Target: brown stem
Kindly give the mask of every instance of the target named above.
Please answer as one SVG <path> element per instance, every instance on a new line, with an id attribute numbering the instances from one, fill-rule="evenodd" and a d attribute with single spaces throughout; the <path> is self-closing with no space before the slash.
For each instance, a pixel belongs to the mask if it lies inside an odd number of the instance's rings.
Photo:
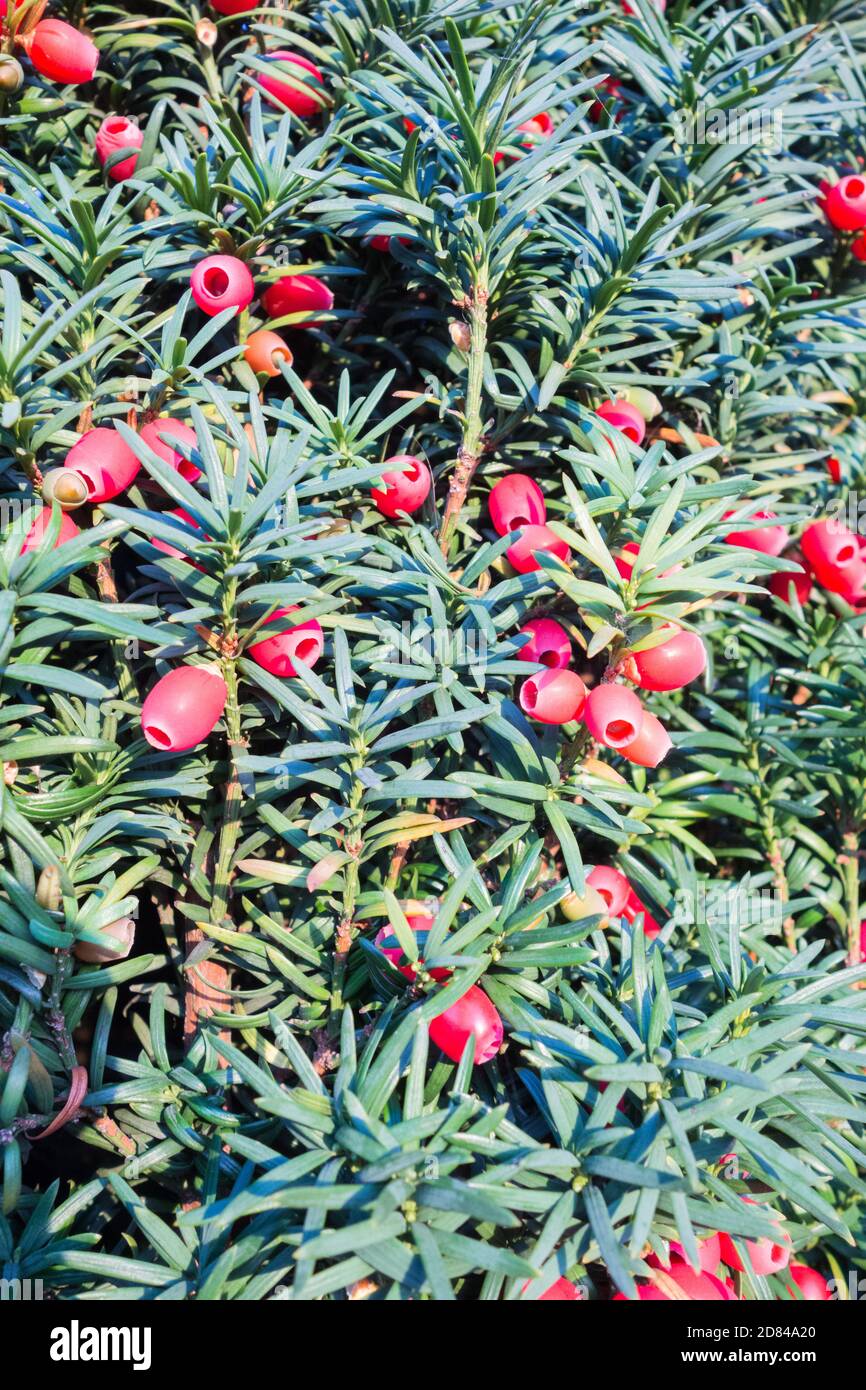
<path id="1" fill-rule="evenodd" d="M 453 534 L 484 447 L 482 405 L 483 367 L 487 344 L 488 292 L 485 279 L 480 278 L 466 305 L 470 329 L 470 341 L 463 437 L 457 456 L 457 463 L 449 484 L 449 492 L 440 531 L 440 545 L 443 555 L 448 554 Z"/>

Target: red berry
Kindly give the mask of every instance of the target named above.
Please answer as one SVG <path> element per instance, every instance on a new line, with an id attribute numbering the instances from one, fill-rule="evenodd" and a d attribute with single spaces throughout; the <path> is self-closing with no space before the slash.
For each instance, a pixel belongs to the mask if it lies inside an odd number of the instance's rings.
<path id="1" fill-rule="evenodd" d="M 637 696 L 623 685 L 613 684 L 604 684 L 595 687 L 587 697 L 583 718 L 590 733 L 595 740 L 607 747 L 619 749 L 625 748 L 636 739 L 640 731 L 644 715 L 644 710 Z"/>
<path id="2" fill-rule="evenodd" d="M 519 473 L 510 473 L 498 481 L 491 490 L 488 500 L 488 506 L 493 526 L 500 536 L 528 525 L 541 526 L 546 522 L 546 507 L 542 491 L 534 479 Z"/>
<path id="3" fill-rule="evenodd" d="M 94 76 L 99 59 L 99 51 L 95 45 L 86 35 L 59 19 L 50 18 L 40 20 L 31 32 L 20 36 L 18 40 L 38 73 L 50 80 L 68 84 L 78 84 L 90 81 Z"/>
<path id="4" fill-rule="evenodd" d="M 185 480 L 194 484 L 202 475 L 201 470 L 190 460 L 186 459 L 182 453 L 164 440 L 162 436 L 169 436 L 180 440 L 194 450 L 198 447 L 196 432 L 188 425 L 171 417 L 161 417 L 145 425 L 140 432 L 140 437 L 156 454 Z"/>
<path id="5" fill-rule="evenodd" d="M 332 310 L 334 302 L 333 293 L 323 281 L 312 275 L 284 275 L 265 290 L 262 296 L 262 303 L 265 310 L 273 320 L 300 313 L 315 315 Z M 315 322 L 315 318 L 305 318 L 291 327 L 304 328 Z"/>
<path id="6" fill-rule="evenodd" d="M 671 624 L 665 624 L 661 630 L 671 632 L 667 640 L 653 647 L 634 653 L 629 664 L 629 675 L 641 689 L 659 692 L 681 689 L 702 674 L 706 666 L 706 650 L 701 639 L 696 633 L 684 630 L 678 630 Z"/>
<path id="7" fill-rule="evenodd" d="M 629 924 L 633 925 L 638 917 L 642 915 L 644 935 L 651 941 L 662 931 L 661 924 L 656 920 L 629 884 L 627 900 L 622 910 L 622 915 Z"/>
<path id="8" fill-rule="evenodd" d="M 78 473 L 84 480 L 88 489 L 88 500 L 93 503 L 99 503 L 112 499 L 128 488 L 139 472 L 141 465 L 137 457 L 113 428 L 97 427 L 85 432 L 67 454 L 63 467 Z"/>
<path id="9" fill-rule="evenodd" d="M 173 558 L 177 558 L 187 563 L 192 563 L 196 569 L 202 570 L 202 566 L 190 560 L 187 553 L 160 539 L 152 537 L 149 542 L 155 548 Z M 197 531 L 201 530 L 198 522 L 182 508 L 175 508 L 162 515 L 175 517 Z"/>
<path id="10" fill-rule="evenodd" d="M 486 994 L 474 984 L 456 1003 L 431 1020 L 429 1027 L 430 1040 L 452 1061 L 459 1062 L 469 1037 L 475 1036 L 475 1065 L 483 1064 L 494 1058 L 502 1043 L 504 1030 L 501 1018 Z"/>
<path id="11" fill-rule="evenodd" d="M 535 720 L 548 724 L 561 725 L 579 718 L 586 699 L 586 687 L 578 674 L 568 669 L 551 669 L 531 676 L 524 682 L 519 694 L 521 708 Z"/>
<path id="12" fill-rule="evenodd" d="M 787 543 L 788 535 L 784 525 L 756 527 L 745 530 L 729 531 L 725 538 L 727 543 L 758 551 L 773 556 L 779 555 Z M 754 512 L 754 518 L 769 521 L 775 519 L 776 514 L 768 510 Z M 724 514 L 723 519 L 727 519 L 735 514 L 732 510 Z"/>
<path id="13" fill-rule="evenodd" d="M 324 638 L 321 626 L 317 619 L 312 619 L 269 637 L 262 638 L 247 648 L 247 655 L 260 666 L 272 674 L 284 678 L 290 678 L 298 676 L 293 662 L 296 657 L 310 667 L 314 667 L 324 651 Z M 263 626 L 265 628 L 284 619 L 287 615 L 297 610 L 297 604 L 276 610 Z"/>
<path id="14" fill-rule="evenodd" d="M 192 296 L 197 306 L 209 316 L 214 316 L 228 308 L 239 310 L 246 308 L 253 298 L 255 293 L 253 277 L 247 265 L 238 258 L 227 255 L 211 255 L 196 264 L 191 274 L 190 285 Z"/>
<path id="15" fill-rule="evenodd" d="M 28 531 L 21 548 L 20 554 L 28 553 L 40 547 L 44 538 L 52 516 L 52 510 L 51 506 L 45 506 L 38 514 L 35 521 Z M 56 549 L 79 534 L 79 527 L 68 513 L 61 511 L 59 535 L 52 549 Z"/>
<path id="16" fill-rule="evenodd" d="M 275 66 L 274 76 L 257 71 L 254 75 L 255 79 L 274 100 L 274 104 L 284 107 L 301 118 L 308 118 L 322 112 L 323 104 L 314 93 L 320 89 L 324 92 L 324 77 L 320 69 L 304 55 L 284 50 L 278 50 L 263 56 Z M 300 68 L 300 72 L 292 73 L 291 68 Z"/>
<path id="17" fill-rule="evenodd" d="M 224 680 L 215 667 L 185 666 L 172 670 L 158 681 L 145 699 L 141 713 L 141 725 L 146 741 L 160 751 L 180 752 L 187 751 L 203 741 L 212 731 L 222 714 L 228 694 Z"/>
<path id="18" fill-rule="evenodd" d="M 826 189 L 822 202 L 823 209 L 828 220 L 835 229 L 846 232 L 859 231 L 866 227 L 866 182 L 860 175 L 846 175 L 835 184 Z"/>
<path id="19" fill-rule="evenodd" d="M 801 573 L 782 572 L 773 574 L 769 579 L 768 588 L 773 595 L 785 602 L 789 602 L 790 589 L 792 585 L 798 602 L 802 605 L 809 599 L 812 591 L 812 577 L 802 555 L 797 550 L 789 553 L 786 557 L 799 563 L 803 568 Z"/>
<path id="20" fill-rule="evenodd" d="M 665 1274 L 675 1282 L 689 1300 L 700 1301 L 728 1301 L 736 1299 L 736 1295 L 732 1288 L 712 1274 L 703 1271 L 696 1275 L 688 1264 L 682 1263 L 671 1267 Z M 672 1301 L 669 1295 L 653 1284 L 637 1284 L 639 1299 L 643 1301 Z M 624 1301 L 626 1296 L 618 1292 L 612 1301 Z"/>
<path id="21" fill-rule="evenodd" d="M 605 402 L 597 408 L 597 415 L 622 433 L 632 442 L 638 445 L 642 443 L 646 433 L 646 422 L 643 416 L 636 407 L 623 400 L 618 400 L 614 402 Z"/>
<path id="22" fill-rule="evenodd" d="M 518 540 L 507 549 L 506 554 L 509 561 L 518 573 L 528 573 L 540 569 L 541 565 L 536 557 L 538 553 L 546 553 L 554 555 L 567 564 L 570 559 L 570 551 L 565 541 L 558 536 L 546 525 L 528 525 L 521 528 Z"/>
<path id="23" fill-rule="evenodd" d="M 580 1289 L 564 1277 L 560 1277 L 541 1294 L 537 1301 L 581 1301 L 582 1297 Z M 528 1281 L 524 1284 L 521 1292 L 525 1293 L 532 1281 Z"/>
<path id="24" fill-rule="evenodd" d="M 721 1257 L 719 1235 L 716 1233 L 697 1242 L 699 1259 L 701 1270 L 706 1273 L 714 1273 L 720 1263 Z M 679 1262 L 689 1264 L 682 1244 L 672 1240 L 669 1245 L 671 1263 L 667 1267 L 655 1254 L 647 1255 L 647 1263 L 653 1267 L 659 1268 L 667 1272 Z"/>
<path id="25" fill-rule="evenodd" d="M 520 659 L 543 664 L 554 669 L 568 667 L 572 654 L 571 643 L 567 633 L 557 622 L 549 618 L 536 618 L 528 621 L 519 630 L 519 634 L 529 634 L 529 641 L 521 647 L 519 654 Z"/>
<path id="26" fill-rule="evenodd" d="M 629 580 L 640 548 L 638 543 L 632 541 L 625 544 L 621 552 L 613 558 L 617 569 L 622 578 Z"/>
<path id="27" fill-rule="evenodd" d="M 646 768 L 654 768 L 661 763 L 673 746 L 667 731 L 655 715 L 644 709 L 639 732 L 635 738 L 619 750 L 628 761 Z"/>
<path id="28" fill-rule="evenodd" d="M 95 146 L 97 157 L 101 165 L 105 164 L 109 158 L 120 150 L 133 147 L 137 150 L 141 148 L 144 140 L 144 134 L 136 123 L 124 117 L 110 116 L 103 121 L 95 137 Z M 114 164 L 109 171 L 109 177 L 115 181 L 124 181 L 133 175 L 138 157 L 136 153 Z"/>
<path id="29" fill-rule="evenodd" d="M 866 234 L 861 234 L 852 242 L 851 251 L 854 257 L 861 262 L 866 262 Z"/>
<path id="30" fill-rule="evenodd" d="M 594 100 L 589 108 L 588 115 L 592 121 L 597 122 L 601 120 L 607 108 L 621 102 L 622 83 L 614 77 L 608 76 L 596 84 L 598 90 L 604 92 L 605 96 L 610 97 L 610 102 L 607 103 L 600 99 Z M 614 119 L 617 124 L 621 121 L 624 113 L 620 111 L 614 113 Z"/>
<path id="31" fill-rule="evenodd" d="M 253 11 L 263 0 L 211 0 L 212 8 L 224 16 L 231 16 Z"/>
<path id="32" fill-rule="evenodd" d="M 431 489 L 432 479 L 429 467 L 423 460 L 409 454 L 399 454 L 384 461 L 382 476 L 385 487 L 371 490 L 371 499 L 378 510 L 386 517 L 395 518 L 401 512 L 413 513 L 422 506 Z"/>
<path id="33" fill-rule="evenodd" d="M 632 16 L 639 16 L 639 12 L 630 2 L 630 0 L 622 0 L 622 7 L 624 14 Z M 651 0 L 655 7 L 660 13 L 664 13 L 666 9 L 666 0 Z"/>
<path id="34" fill-rule="evenodd" d="M 777 1226 L 779 1234 L 775 1240 L 765 1236 L 757 1240 L 737 1238 L 740 1244 L 745 1246 L 756 1276 L 779 1272 L 788 1265 L 791 1251 L 791 1239 L 782 1229 L 778 1221 L 774 1219 L 773 1224 Z M 745 1266 L 730 1235 L 720 1231 L 721 1259 L 731 1269 L 743 1271 Z M 743 1195 L 741 1200 L 750 1205 L 757 1205 L 753 1199 Z"/>
<path id="35" fill-rule="evenodd" d="M 802 1298 L 806 1301 L 831 1301 L 833 1296 L 827 1280 L 817 1271 L 811 1267 L 801 1264 L 791 1263 L 788 1270 Z M 796 1294 L 790 1283 L 785 1286 L 792 1297 Z"/>
<path id="36" fill-rule="evenodd" d="M 607 905 L 608 912 L 614 916 L 622 915 L 627 905 L 631 888 L 627 878 L 619 871 L 609 866 L 594 867 L 586 877 L 586 883 L 597 891 Z"/>
<path id="37" fill-rule="evenodd" d="M 841 480 L 841 464 L 839 459 L 834 456 L 830 456 L 825 460 L 828 473 L 833 481 L 838 484 Z"/>
<path id="38" fill-rule="evenodd" d="M 802 552 L 818 583 L 828 591 L 839 594 L 849 602 L 858 602 L 866 592 L 866 562 L 856 534 L 833 520 L 826 518 L 806 526 L 801 539 Z"/>
<path id="39" fill-rule="evenodd" d="M 416 968 L 407 961 L 390 925 L 386 925 L 379 930 L 374 939 L 374 943 L 408 981 L 416 980 Z M 425 935 L 433 926 L 435 919 L 430 913 L 423 909 L 414 912 L 410 911 L 412 903 L 407 901 L 403 907 L 408 924 L 413 933 Z M 444 981 L 451 977 L 452 971 L 443 967 L 437 967 L 428 972 L 435 981 Z M 420 961 L 423 965 L 423 957 L 419 957 Z"/>

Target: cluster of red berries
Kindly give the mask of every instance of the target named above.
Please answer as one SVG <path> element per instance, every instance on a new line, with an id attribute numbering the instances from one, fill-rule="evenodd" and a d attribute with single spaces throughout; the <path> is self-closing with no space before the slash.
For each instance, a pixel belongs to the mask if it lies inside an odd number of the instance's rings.
<path id="1" fill-rule="evenodd" d="M 562 902 L 560 906 L 564 916 L 569 920 L 577 921 L 589 916 L 599 915 L 602 928 L 607 925 L 611 917 L 621 918 L 633 926 L 642 921 L 644 935 L 652 942 L 659 934 L 663 928 L 639 897 L 627 877 L 612 866 L 601 865 L 593 868 L 586 876 L 584 894 L 571 893 Z"/>
<path id="2" fill-rule="evenodd" d="M 86 503 L 97 504 L 113 499 L 130 487 L 142 468 L 138 457 L 115 430 L 99 426 L 86 432 L 68 452 L 62 468 L 53 470 L 43 478 L 43 495 L 47 502 L 57 502 L 61 508 L 60 528 L 54 548 L 73 539 L 80 530 L 68 512 Z M 213 667 L 184 666 L 170 672 L 158 681 L 143 704 L 141 722 L 146 740 L 162 751 L 176 753 L 192 749 L 210 734 L 223 713 L 228 691 L 221 674 Z M 316 618 L 288 628 L 283 620 L 297 609 L 296 605 L 276 609 L 263 626 L 282 624 L 280 632 L 249 645 L 246 654 L 262 668 L 279 677 L 296 677 L 295 659 L 313 667 L 324 651 L 324 634 Z M 139 438 L 187 483 L 196 484 L 202 472 L 177 446 L 182 444 L 190 454 L 198 444 L 194 430 L 182 421 L 163 416 L 142 427 Z M 52 521 L 52 507 L 46 504 L 25 537 L 21 554 L 39 548 Z M 153 539 L 153 547 L 173 557 L 189 562 L 184 552 L 161 540 Z M 197 521 L 180 507 L 166 514 L 198 530 Z"/>
<path id="3" fill-rule="evenodd" d="M 860 174 L 845 174 L 834 183 L 822 179 L 819 185 L 820 193 L 818 204 L 835 230 L 845 234 L 858 233 L 851 244 L 851 252 L 859 260 L 866 261 L 866 177 Z"/>
<path id="4" fill-rule="evenodd" d="M 474 1038 L 474 1060 L 476 1065 L 486 1064 L 496 1055 L 502 1045 L 504 1030 L 501 1017 L 485 992 L 473 984 L 457 1002 L 432 1019 L 429 1026 L 429 1038 L 452 1061 L 459 1062 L 469 1039 Z M 374 943 L 408 981 L 414 982 L 417 977 L 416 966 L 404 959 L 403 952 L 393 935 L 389 925 L 377 931 Z M 434 918 L 423 903 L 410 900 L 402 905 L 410 930 L 424 938 L 433 925 Z M 452 972 L 444 968 L 434 968 L 429 972 L 430 978 L 438 982 L 448 981 Z M 423 959 L 416 964 L 423 969 Z"/>
<path id="5" fill-rule="evenodd" d="M 800 539 L 799 548 L 788 549 L 789 533 L 782 524 L 772 524 L 741 531 L 730 531 L 726 537 L 727 542 L 775 556 L 783 554 L 801 565 L 802 573 L 793 574 L 784 572 L 771 575 L 768 588 L 776 596 L 788 603 L 792 587 L 800 604 L 808 601 L 815 583 L 829 593 L 838 595 L 854 606 L 866 604 L 866 540 L 832 518 L 824 518 L 806 525 Z M 775 513 L 765 510 L 755 513 L 755 519 L 776 523 Z"/>
<path id="6" fill-rule="evenodd" d="M 747 1267 L 732 1237 L 718 1232 L 698 1242 L 700 1271 L 694 1271 L 681 1244 L 671 1241 L 668 1264 L 652 1253 L 646 1262 L 671 1280 L 686 1298 L 696 1300 L 734 1300 L 738 1297 L 729 1271 L 744 1271 Z M 474 1039 L 476 1065 L 490 1061 L 500 1049 L 504 1034 L 502 1019 L 484 991 L 473 985 L 459 1000 L 430 1021 L 429 1038 L 452 1062 L 460 1062 L 469 1039 Z M 645 908 L 624 875 L 609 866 L 598 866 L 587 875 L 585 894 L 579 901 L 574 893 L 563 901 L 562 910 L 571 921 L 600 910 L 602 915 L 644 916 L 644 932 L 653 937 L 661 929 Z M 787 1268 L 795 1287 L 786 1285 L 790 1296 L 812 1301 L 831 1299 L 829 1283 L 811 1266 L 791 1262 L 791 1239 L 776 1219 L 777 1236 L 743 1240 L 752 1271 L 759 1276 L 778 1273 Z M 424 966 L 422 957 L 414 963 L 407 960 L 389 925 L 383 927 L 375 935 L 374 944 L 405 978 L 413 983 Z M 411 900 L 402 905 L 409 928 L 423 939 L 436 920 L 424 903 Z M 581 1296 L 578 1287 L 561 1277 L 541 1297 L 541 1301 L 578 1301 Z M 638 1295 L 641 1300 L 669 1300 L 677 1295 L 664 1292 L 662 1279 L 657 1283 L 638 1283 Z M 451 978 L 450 969 L 432 968 L 428 976 L 440 984 Z M 743 1195 L 742 1201 L 756 1206 L 754 1198 Z M 626 1296 L 616 1293 L 614 1300 L 624 1300 Z"/>
<path id="7" fill-rule="evenodd" d="M 669 1263 L 665 1263 L 653 1253 L 647 1256 L 647 1264 L 665 1277 L 657 1282 L 643 1282 L 636 1284 L 640 1301 L 673 1301 L 682 1296 L 693 1301 L 736 1301 L 738 1297 L 730 1271 L 743 1271 L 745 1266 L 733 1240 L 725 1233 L 716 1233 L 698 1241 L 699 1270 L 693 1269 L 681 1244 L 675 1241 L 669 1243 Z M 754 1274 L 762 1276 L 786 1270 L 792 1282 L 785 1284 L 790 1298 L 808 1301 L 830 1301 L 833 1296 L 829 1283 L 816 1269 L 801 1263 L 790 1263 L 790 1238 L 780 1229 L 778 1239 L 743 1240 Z M 564 1277 L 557 1280 L 541 1297 L 541 1301 L 580 1301 L 580 1289 Z M 676 1288 L 666 1293 L 663 1287 L 669 1279 Z M 623 1293 L 613 1295 L 613 1301 L 628 1301 Z M 754 1205 L 753 1199 L 744 1196 L 744 1201 Z"/>
<path id="8" fill-rule="evenodd" d="M 572 649 L 567 631 L 552 618 L 536 618 L 519 629 L 528 638 L 519 655 L 548 669 L 527 678 L 519 693 L 520 706 L 532 719 L 557 726 L 581 719 L 593 738 L 603 746 L 620 751 L 627 760 L 645 767 L 656 767 L 668 753 L 672 743 L 660 721 L 644 707 L 628 686 L 610 681 L 588 690 L 581 676 L 571 669 Z M 539 553 L 551 554 L 567 565 L 570 558 L 569 546 L 547 526 L 544 496 L 537 483 L 525 474 L 507 474 L 492 488 L 488 503 L 493 526 L 501 536 L 516 532 L 518 538 L 506 549 L 507 558 L 520 574 L 540 569 Z M 706 666 L 706 651 L 699 636 L 666 623 L 660 631 L 670 633 L 657 645 L 634 652 L 621 661 L 617 672 L 644 690 L 669 691 L 680 689 L 698 677 Z"/>

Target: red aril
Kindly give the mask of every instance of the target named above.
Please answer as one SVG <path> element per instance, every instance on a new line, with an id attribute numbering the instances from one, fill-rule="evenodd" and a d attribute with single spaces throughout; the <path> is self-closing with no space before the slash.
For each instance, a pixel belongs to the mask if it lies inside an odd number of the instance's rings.
<path id="1" fill-rule="evenodd" d="M 623 749 L 637 738 L 643 721 L 644 710 L 637 696 L 623 685 L 609 683 L 594 687 L 587 697 L 583 717 L 591 736 L 598 742 L 609 748 Z"/>
<path id="2" fill-rule="evenodd" d="M 512 472 L 499 480 L 491 490 L 488 500 L 489 513 L 495 529 L 500 536 L 529 525 L 540 526 L 546 521 L 546 507 L 541 487 L 529 476 Z"/>
<path id="3" fill-rule="evenodd" d="M 298 676 L 293 661 L 297 658 L 309 667 L 314 667 L 324 651 L 324 635 L 318 619 L 311 619 L 275 635 L 259 639 L 247 649 L 247 655 L 265 670 L 281 678 L 290 678 Z M 292 612 L 297 611 L 297 604 L 276 609 L 260 631 L 272 624 L 279 622 Z"/>
<path id="4" fill-rule="evenodd" d="M 486 994 L 474 984 L 457 1002 L 432 1019 L 429 1026 L 430 1039 L 452 1061 L 459 1062 L 469 1038 L 475 1037 L 475 1065 L 489 1062 L 498 1052 L 503 1040 L 504 1031 L 501 1018 Z"/>
<path id="5" fill-rule="evenodd" d="M 382 476 L 384 487 L 372 489 L 371 499 L 378 510 L 386 517 L 395 518 L 401 512 L 413 513 L 422 506 L 431 489 L 432 479 L 429 467 L 423 460 L 409 454 L 398 454 L 384 461 Z"/>
<path id="6" fill-rule="evenodd" d="M 529 677 L 522 686 L 519 695 L 520 707 L 532 718 L 542 723 L 561 725 L 578 719 L 586 701 L 586 688 L 580 676 L 571 670 L 560 668 L 547 670 Z"/>
<path id="7" fill-rule="evenodd" d="M 569 665 L 572 654 L 571 642 L 565 630 L 555 620 L 548 618 L 537 618 L 528 620 L 519 630 L 519 634 L 527 634 L 530 638 L 521 648 L 519 654 L 520 659 L 543 664 L 552 668 L 563 668 Z"/>
<path id="8" fill-rule="evenodd" d="M 642 689 L 658 692 L 671 691 L 681 689 L 702 674 L 706 666 L 707 653 L 702 640 L 696 633 L 677 629 L 671 624 L 664 624 L 661 630 L 671 633 L 666 641 L 632 654 L 629 664 L 629 677 Z"/>

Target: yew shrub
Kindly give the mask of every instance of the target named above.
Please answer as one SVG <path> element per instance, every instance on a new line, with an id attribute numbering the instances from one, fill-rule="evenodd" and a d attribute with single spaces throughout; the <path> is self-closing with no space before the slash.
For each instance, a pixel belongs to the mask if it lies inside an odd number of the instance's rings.
<path id="1" fill-rule="evenodd" d="M 296 6 L 144 0 L 133 5 L 6 0 L 0 20 L 0 759 L 0 1264 L 4 1278 L 41 1278 L 54 1298 L 537 1300 L 846 1297 L 865 1261 L 866 976 L 860 902 L 866 813 L 866 558 L 859 512 L 866 442 L 864 20 L 855 0 L 497 4 L 487 0 L 301 0 Z"/>

